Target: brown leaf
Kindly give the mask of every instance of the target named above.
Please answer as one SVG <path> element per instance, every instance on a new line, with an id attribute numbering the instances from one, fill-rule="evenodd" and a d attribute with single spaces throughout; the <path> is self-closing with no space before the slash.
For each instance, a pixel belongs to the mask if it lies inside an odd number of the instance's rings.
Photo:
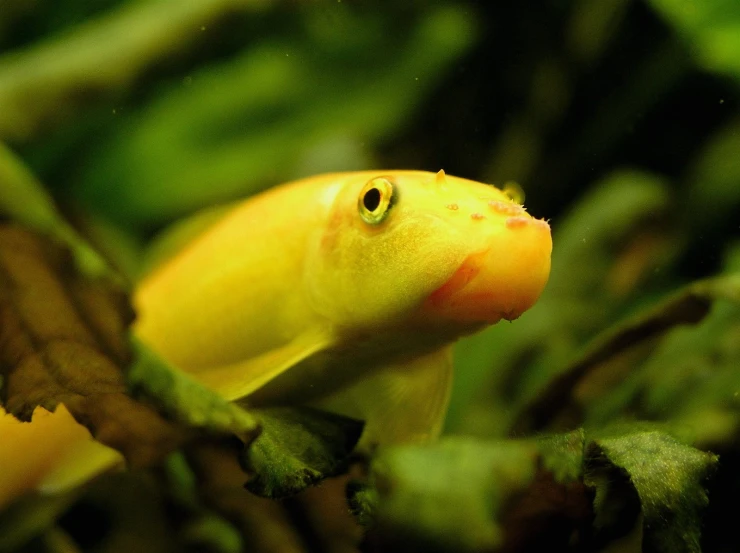
<path id="1" fill-rule="evenodd" d="M 137 402 L 127 394 L 124 370 L 131 362 L 126 329 L 134 317 L 125 293 L 115 284 L 87 279 L 79 274 L 68 250 L 38 235 L 11 224 L 0 225 L 0 373 L 1 381 L 0 398 L 7 411 L 24 421 L 30 421 L 35 408 L 40 405 L 51 412 L 62 402 L 78 422 L 88 427 L 96 439 L 120 451 L 134 465 L 150 463 L 177 446 L 193 432 L 164 420 L 151 406 Z"/>

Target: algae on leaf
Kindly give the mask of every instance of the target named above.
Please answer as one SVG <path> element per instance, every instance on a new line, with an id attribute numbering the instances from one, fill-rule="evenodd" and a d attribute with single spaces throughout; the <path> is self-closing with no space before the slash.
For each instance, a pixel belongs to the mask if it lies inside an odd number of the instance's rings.
<path id="1" fill-rule="evenodd" d="M 272 498 L 278 498 L 294 494 L 329 477 L 346 471 L 349 456 L 360 437 L 363 427 L 363 422 L 305 407 L 285 407 L 281 408 L 264 408 L 251 410 L 260 421 L 262 432 L 249 448 L 245 449 L 241 458 L 242 466 L 251 477 L 245 487 L 257 495 Z"/>
<path id="2" fill-rule="evenodd" d="M 199 384 L 180 371 L 170 366 L 142 342 L 134 337 L 132 341 L 135 354 L 135 360 L 127 371 L 126 379 L 133 396 L 150 402 L 157 406 L 158 410 L 170 418 L 190 427 L 217 433 L 234 433 L 248 445 L 259 432 L 259 424 L 253 415 Z"/>
<path id="3" fill-rule="evenodd" d="M 588 444 L 586 482 L 597 488 L 596 521 L 602 520 L 605 512 L 613 508 L 620 493 L 629 495 L 630 490 L 619 490 L 620 483 L 614 478 L 604 479 L 605 466 L 620 469 L 627 478 L 620 485 L 632 487 L 638 499 L 642 517 L 642 544 L 644 552 L 687 553 L 699 553 L 702 522 L 701 516 L 709 501 L 705 487 L 708 477 L 716 470 L 717 456 L 694 449 L 655 429 L 642 429 L 636 424 L 632 429 L 628 427 L 618 433 L 595 438 Z M 600 464 L 594 461 L 601 458 Z"/>
<path id="4" fill-rule="evenodd" d="M 376 525 L 370 531 L 385 550 L 403 551 L 407 548 L 429 548 L 435 551 L 523 551 L 577 547 L 587 551 L 598 550 L 621 539 L 642 540 L 644 552 L 697 552 L 703 511 L 707 504 L 706 482 L 716 466 L 717 457 L 682 444 L 657 427 L 633 425 L 600 437 L 580 430 L 569 433 L 547 435 L 531 440 L 504 440 L 488 442 L 462 438 L 447 439 L 433 446 L 399 446 L 382 451 L 372 462 L 368 484 L 352 486 L 351 504 L 361 518 Z M 636 524 L 638 532 L 629 539 Z"/>

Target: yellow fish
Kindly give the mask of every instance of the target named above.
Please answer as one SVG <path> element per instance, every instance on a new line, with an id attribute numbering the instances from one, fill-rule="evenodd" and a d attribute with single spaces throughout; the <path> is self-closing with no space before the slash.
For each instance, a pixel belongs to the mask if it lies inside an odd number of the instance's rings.
<path id="1" fill-rule="evenodd" d="M 139 315 L 133 331 L 162 356 L 229 399 L 256 406 L 293 404 L 308 405 L 367 421 L 359 447 L 367 451 L 378 445 L 432 439 L 440 433 L 450 392 L 452 372 L 451 344 L 459 337 L 504 319 L 513 320 L 534 304 L 548 280 L 552 244 L 548 223 L 530 216 L 522 206 L 496 187 L 439 173 L 412 171 L 375 171 L 323 175 L 280 186 L 242 202 L 144 278 L 135 291 L 134 302 Z M 13 440 L 0 440 L 0 464 L 15 468 L 14 485 L 0 491 L 0 506 L 30 487 L 52 491 L 71 487 L 120 460 L 120 455 L 96 442 L 61 406 L 52 416 L 39 408 L 31 424 L 19 423 L 0 409 L 0 433 L 35 445 L 31 454 L 37 461 L 26 465 L 22 458 L 27 446 L 15 447 Z"/>
<path id="2" fill-rule="evenodd" d="M 134 294 L 138 317 L 134 331 L 162 356 L 232 401 L 243 399 L 247 405 L 303 404 L 366 420 L 361 446 L 369 449 L 379 444 L 430 439 L 440 432 L 451 387 L 451 344 L 459 337 L 504 319 L 513 320 L 534 304 L 548 281 L 552 243 L 548 223 L 530 216 L 521 206 L 496 187 L 439 173 L 412 171 L 376 171 L 322 175 L 280 186 L 241 203 L 142 281 Z"/>

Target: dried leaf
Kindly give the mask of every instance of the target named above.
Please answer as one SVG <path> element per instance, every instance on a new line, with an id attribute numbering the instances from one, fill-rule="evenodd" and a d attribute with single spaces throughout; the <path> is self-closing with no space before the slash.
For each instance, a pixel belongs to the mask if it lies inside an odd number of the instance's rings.
<path id="1" fill-rule="evenodd" d="M 77 272 L 69 251 L 17 226 L 3 225 L 0 229 L 0 374 L 3 378 L 0 398 L 6 410 L 22 420 L 30 421 L 35 408 L 41 406 L 52 412 L 62 402 L 77 420 L 89 428 L 96 439 L 120 451 L 134 464 L 150 463 L 182 442 L 192 431 L 165 421 L 153 408 L 136 401 L 127 394 L 124 370 L 131 360 L 126 338 L 126 329 L 133 316 L 124 293 L 113 285 L 87 279 Z"/>

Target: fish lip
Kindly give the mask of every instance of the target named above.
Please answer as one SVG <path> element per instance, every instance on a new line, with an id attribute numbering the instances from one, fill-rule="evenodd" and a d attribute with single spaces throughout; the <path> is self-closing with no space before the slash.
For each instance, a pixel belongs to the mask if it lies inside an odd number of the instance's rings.
<path id="1" fill-rule="evenodd" d="M 545 221 L 515 216 L 507 218 L 506 232 L 508 237 L 502 243 L 482 244 L 463 259 L 445 282 L 428 295 L 423 305 L 424 312 L 433 317 L 458 322 L 494 324 L 502 319 L 512 321 L 518 318 L 535 303 L 543 291 L 549 276 L 551 244 L 549 237 L 549 226 Z M 548 242 L 541 240 L 540 232 L 544 229 L 548 230 Z M 526 233 L 522 235 L 520 229 L 524 229 Z"/>
<path id="2" fill-rule="evenodd" d="M 458 324 L 478 323 L 493 324 L 501 320 L 514 321 L 534 305 L 544 290 L 549 276 L 551 262 L 552 242 L 550 227 L 547 221 L 533 217 L 521 206 L 486 198 L 488 210 L 482 219 L 492 217 L 488 224 L 475 218 L 469 225 L 459 228 L 462 232 L 460 256 L 451 265 L 446 279 L 425 297 L 421 305 L 422 316 Z"/>
<path id="3" fill-rule="evenodd" d="M 440 306 L 445 302 L 466 288 L 478 275 L 481 271 L 483 265 L 479 260 L 483 258 L 490 252 L 491 247 L 470 254 L 465 257 L 458 267 L 445 282 L 431 293 L 426 299 L 426 303 L 436 306 Z"/>
<path id="4" fill-rule="evenodd" d="M 427 297 L 424 303 L 425 307 L 438 312 L 451 319 L 471 323 L 492 325 L 503 319 L 514 320 L 522 314 L 521 310 L 516 309 L 504 310 L 490 309 L 480 310 L 480 306 L 490 301 L 490 295 L 483 293 L 466 294 L 465 290 L 479 278 L 485 267 L 485 260 L 493 248 L 488 247 L 469 254 L 447 280 Z"/>

